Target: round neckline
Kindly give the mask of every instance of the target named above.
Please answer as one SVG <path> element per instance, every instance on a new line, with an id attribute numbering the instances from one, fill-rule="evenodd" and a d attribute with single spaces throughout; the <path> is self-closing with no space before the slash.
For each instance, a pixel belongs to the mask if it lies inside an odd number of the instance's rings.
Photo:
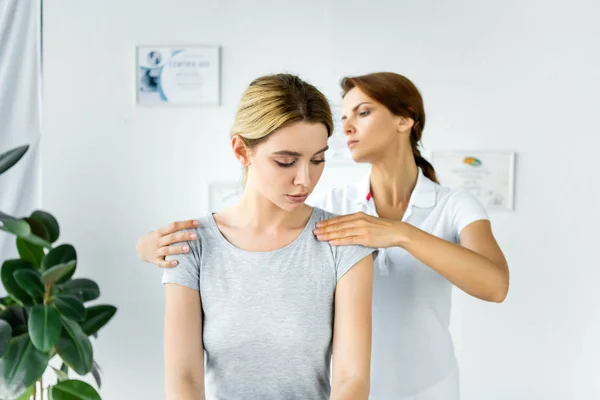
<path id="1" fill-rule="evenodd" d="M 278 249 L 267 251 L 251 251 L 242 249 L 236 246 L 226 238 L 219 228 L 214 217 L 214 213 L 209 213 L 208 217 L 211 227 L 217 235 L 219 240 L 232 249 L 245 254 L 258 255 L 272 255 L 287 250 L 300 242 L 305 235 L 312 232 L 311 227 L 315 225 L 314 221 L 316 217 L 316 208 L 312 207 L 311 214 L 305 226 L 299 235 L 290 243 Z"/>

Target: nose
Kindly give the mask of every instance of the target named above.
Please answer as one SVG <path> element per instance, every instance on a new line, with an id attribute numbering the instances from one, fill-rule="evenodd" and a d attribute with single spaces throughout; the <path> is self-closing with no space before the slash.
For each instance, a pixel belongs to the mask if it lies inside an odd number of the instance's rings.
<path id="1" fill-rule="evenodd" d="M 310 176 L 310 170 L 309 163 L 303 163 L 299 163 L 296 173 L 294 181 L 294 185 L 298 186 L 302 186 L 306 188 L 310 186 L 311 177 Z"/>
<path id="2" fill-rule="evenodd" d="M 344 120 L 343 125 L 343 130 L 345 135 L 347 136 L 356 132 L 355 128 L 352 122 L 351 118 L 348 118 Z"/>

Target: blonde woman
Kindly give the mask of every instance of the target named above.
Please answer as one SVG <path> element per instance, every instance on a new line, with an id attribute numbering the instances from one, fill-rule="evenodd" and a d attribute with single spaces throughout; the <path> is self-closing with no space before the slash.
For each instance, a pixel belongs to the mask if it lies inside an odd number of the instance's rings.
<path id="1" fill-rule="evenodd" d="M 328 138 L 332 131 L 331 112 L 326 99 L 316 88 L 295 76 L 281 74 L 256 78 L 243 95 L 231 133 L 231 142 L 234 155 L 245 168 L 245 187 L 240 202 L 221 212 L 201 216 L 198 227 L 189 231 L 188 252 L 167 257 L 177 266 L 165 270 L 162 281 L 166 286 L 166 305 L 164 347 L 167 399 L 278 399 L 368 399 L 370 377 L 371 323 L 373 268 L 372 249 L 358 245 L 337 247 L 318 240 L 313 233 L 318 222 L 331 218 L 332 214 L 304 203 L 321 177 Z"/>

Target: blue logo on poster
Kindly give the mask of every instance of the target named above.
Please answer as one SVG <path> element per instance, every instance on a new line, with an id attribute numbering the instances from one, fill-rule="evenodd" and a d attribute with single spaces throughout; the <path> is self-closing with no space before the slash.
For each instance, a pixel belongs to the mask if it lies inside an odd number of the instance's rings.
<path id="1" fill-rule="evenodd" d="M 149 64 L 154 65 L 158 65 L 161 63 L 162 59 L 160 52 L 156 51 L 152 51 L 147 54 L 147 60 Z"/>

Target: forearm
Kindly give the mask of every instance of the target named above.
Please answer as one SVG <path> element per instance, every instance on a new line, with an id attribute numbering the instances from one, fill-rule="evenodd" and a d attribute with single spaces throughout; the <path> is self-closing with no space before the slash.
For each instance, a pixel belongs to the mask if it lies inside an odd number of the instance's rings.
<path id="1" fill-rule="evenodd" d="M 466 293 L 483 300 L 497 302 L 503 301 L 508 291 L 508 279 L 504 268 L 491 260 L 467 248 L 434 236 L 415 227 L 408 225 L 410 227 L 407 231 L 398 241 L 398 245 L 406 250 L 416 258 L 437 272 Z"/>
<path id="2" fill-rule="evenodd" d="M 330 399 L 333 400 L 367 400 L 369 395 L 369 386 L 368 379 L 356 378 L 346 378 L 333 381 L 332 389 Z"/>
<path id="3" fill-rule="evenodd" d="M 205 400 L 204 382 L 199 382 L 198 380 L 191 377 L 183 377 L 174 377 L 168 380 L 166 384 L 166 400 Z"/>

